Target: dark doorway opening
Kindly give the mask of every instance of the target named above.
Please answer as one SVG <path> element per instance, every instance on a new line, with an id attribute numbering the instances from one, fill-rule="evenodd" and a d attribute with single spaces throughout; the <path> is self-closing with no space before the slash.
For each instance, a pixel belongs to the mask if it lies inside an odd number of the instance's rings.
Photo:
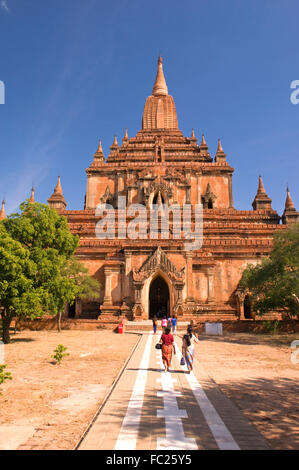
<path id="1" fill-rule="evenodd" d="M 244 315 L 245 319 L 250 319 L 252 317 L 251 300 L 250 296 L 248 295 L 246 295 L 244 299 Z"/>
<path id="2" fill-rule="evenodd" d="M 69 305 L 68 313 L 68 317 L 71 318 L 75 318 L 76 312 L 76 302 L 75 302 L 71 305 Z"/>
<path id="3" fill-rule="evenodd" d="M 149 318 L 153 318 L 155 314 L 157 318 L 163 318 L 163 316 L 168 316 L 169 312 L 169 291 L 168 286 L 164 279 L 160 275 L 152 281 L 150 288 L 149 295 Z"/>

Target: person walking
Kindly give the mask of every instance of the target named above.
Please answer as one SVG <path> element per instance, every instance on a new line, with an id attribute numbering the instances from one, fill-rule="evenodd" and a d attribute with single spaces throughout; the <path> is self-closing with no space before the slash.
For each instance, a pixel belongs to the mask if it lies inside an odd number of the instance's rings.
<path id="1" fill-rule="evenodd" d="M 161 324 L 163 333 L 165 332 L 165 328 L 167 327 L 167 320 L 165 316 L 162 318 Z"/>
<path id="2" fill-rule="evenodd" d="M 153 330 L 154 334 L 156 334 L 157 328 L 157 318 L 155 314 L 152 320 L 153 326 Z"/>
<path id="3" fill-rule="evenodd" d="M 162 359 L 165 370 L 165 372 L 169 371 L 170 365 L 171 367 L 172 354 L 177 352 L 175 350 L 174 339 L 173 335 L 170 333 L 170 329 L 166 326 L 165 331 L 160 338 L 160 342 L 162 345 Z"/>
<path id="4" fill-rule="evenodd" d="M 183 338 L 182 349 L 182 354 L 184 358 L 185 359 L 189 375 L 192 370 L 193 370 L 194 352 L 194 348 L 195 344 L 199 342 L 196 336 L 193 334 L 191 325 L 190 324 L 187 328 L 187 334 L 185 334 Z"/>
<path id="5" fill-rule="evenodd" d="M 175 334 L 176 332 L 177 323 L 177 319 L 175 315 L 173 315 L 171 320 L 171 324 L 172 334 Z"/>

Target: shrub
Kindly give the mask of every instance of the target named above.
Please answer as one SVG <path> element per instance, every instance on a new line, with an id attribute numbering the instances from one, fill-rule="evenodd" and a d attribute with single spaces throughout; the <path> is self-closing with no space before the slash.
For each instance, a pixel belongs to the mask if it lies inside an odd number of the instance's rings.
<path id="1" fill-rule="evenodd" d="M 280 327 L 280 323 L 279 320 L 273 320 L 275 321 L 268 320 L 263 322 L 263 325 L 267 332 L 274 334 L 275 334 L 279 331 Z"/>
<path id="2" fill-rule="evenodd" d="M 65 345 L 59 344 L 54 351 L 55 354 L 50 357 L 54 358 L 57 362 L 59 364 L 60 364 L 63 358 L 70 355 L 69 354 L 69 353 L 64 352 L 68 349 L 64 346 Z"/>
<path id="3" fill-rule="evenodd" d="M 4 383 L 7 380 L 12 380 L 12 377 L 10 372 L 6 372 L 5 370 L 7 366 L 8 365 L 2 364 L 4 365 L 0 365 L 0 385 Z M 1 391 L 0 390 L 0 395 L 2 395 Z"/>

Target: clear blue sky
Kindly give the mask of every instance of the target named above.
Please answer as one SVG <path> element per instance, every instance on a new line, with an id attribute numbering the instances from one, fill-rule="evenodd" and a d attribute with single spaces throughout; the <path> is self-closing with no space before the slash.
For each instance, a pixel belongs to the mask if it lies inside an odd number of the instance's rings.
<path id="1" fill-rule="evenodd" d="M 217 138 L 221 137 L 228 161 L 235 169 L 233 181 L 234 202 L 237 209 L 250 209 L 257 189 L 258 175 L 262 175 L 266 191 L 273 201 L 273 208 L 282 214 L 288 182 L 295 205 L 299 211 L 298 158 L 299 106 L 290 102 L 290 82 L 299 79 L 299 0 L 153 0 L 149 2 L 141 0 L 0 0 L 0 79 L 6 84 L 6 105 L 0 105 L 0 197 L 5 194 L 8 213 L 29 195 L 32 181 L 36 189 L 36 199 L 44 203 L 52 193 L 60 174 L 68 209 L 82 209 L 86 187 L 85 168 L 89 166 L 100 137 L 106 157 L 115 134 L 121 142 L 126 126 L 130 137 L 140 129 L 145 99 L 151 92 L 156 72 L 157 56 L 161 50 L 164 61 L 164 70 L 169 92 L 175 99 L 180 129 L 189 136 L 193 126 L 198 139 L 203 131 L 213 157 L 217 147 Z"/>

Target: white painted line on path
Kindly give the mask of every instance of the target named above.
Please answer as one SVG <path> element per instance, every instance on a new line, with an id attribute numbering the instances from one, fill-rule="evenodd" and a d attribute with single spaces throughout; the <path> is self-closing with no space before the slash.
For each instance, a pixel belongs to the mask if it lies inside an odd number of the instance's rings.
<path id="1" fill-rule="evenodd" d="M 190 385 L 191 389 L 200 408 L 202 412 L 218 446 L 220 450 L 241 450 L 230 432 L 212 404 L 209 400 L 206 394 L 197 380 L 193 372 L 189 373 L 191 374 L 186 374 L 186 378 Z M 180 363 L 182 355 L 180 350 L 175 343 L 177 357 Z M 188 369 L 186 365 L 180 367 L 187 373 Z"/>
<path id="2" fill-rule="evenodd" d="M 181 418 L 187 418 L 188 416 L 186 410 L 178 409 L 177 397 L 181 396 L 181 392 L 175 390 L 173 384 L 177 382 L 177 379 L 173 379 L 170 372 L 165 372 L 163 371 L 160 378 L 156 381 L 162 384 L 162 390 L 157 392 L 157 396 L 163 398 L 164 408 L 157 410 L 157 416 L 165 418 L 165 431 L 166 435 L 165 438 L 157 438 L 157 450 L 199 450 L 195 438 L 186 438 Z M 161 354 L 157 358 L 157 362 L 163 369 L 163 364 Z"/>
<path id="3" fill-rule="evenodd" d="M 121 429 L 114 450 L 135 450 L 136 448 L 137 439 L 143 404 L 145 390 L 147 377 L 147 371 L 149 363 L 153 334 L 150 334 L 147 341 L 139 368 L 134 386 L 128 406 L 126 415 L 123 421 Z"/>

